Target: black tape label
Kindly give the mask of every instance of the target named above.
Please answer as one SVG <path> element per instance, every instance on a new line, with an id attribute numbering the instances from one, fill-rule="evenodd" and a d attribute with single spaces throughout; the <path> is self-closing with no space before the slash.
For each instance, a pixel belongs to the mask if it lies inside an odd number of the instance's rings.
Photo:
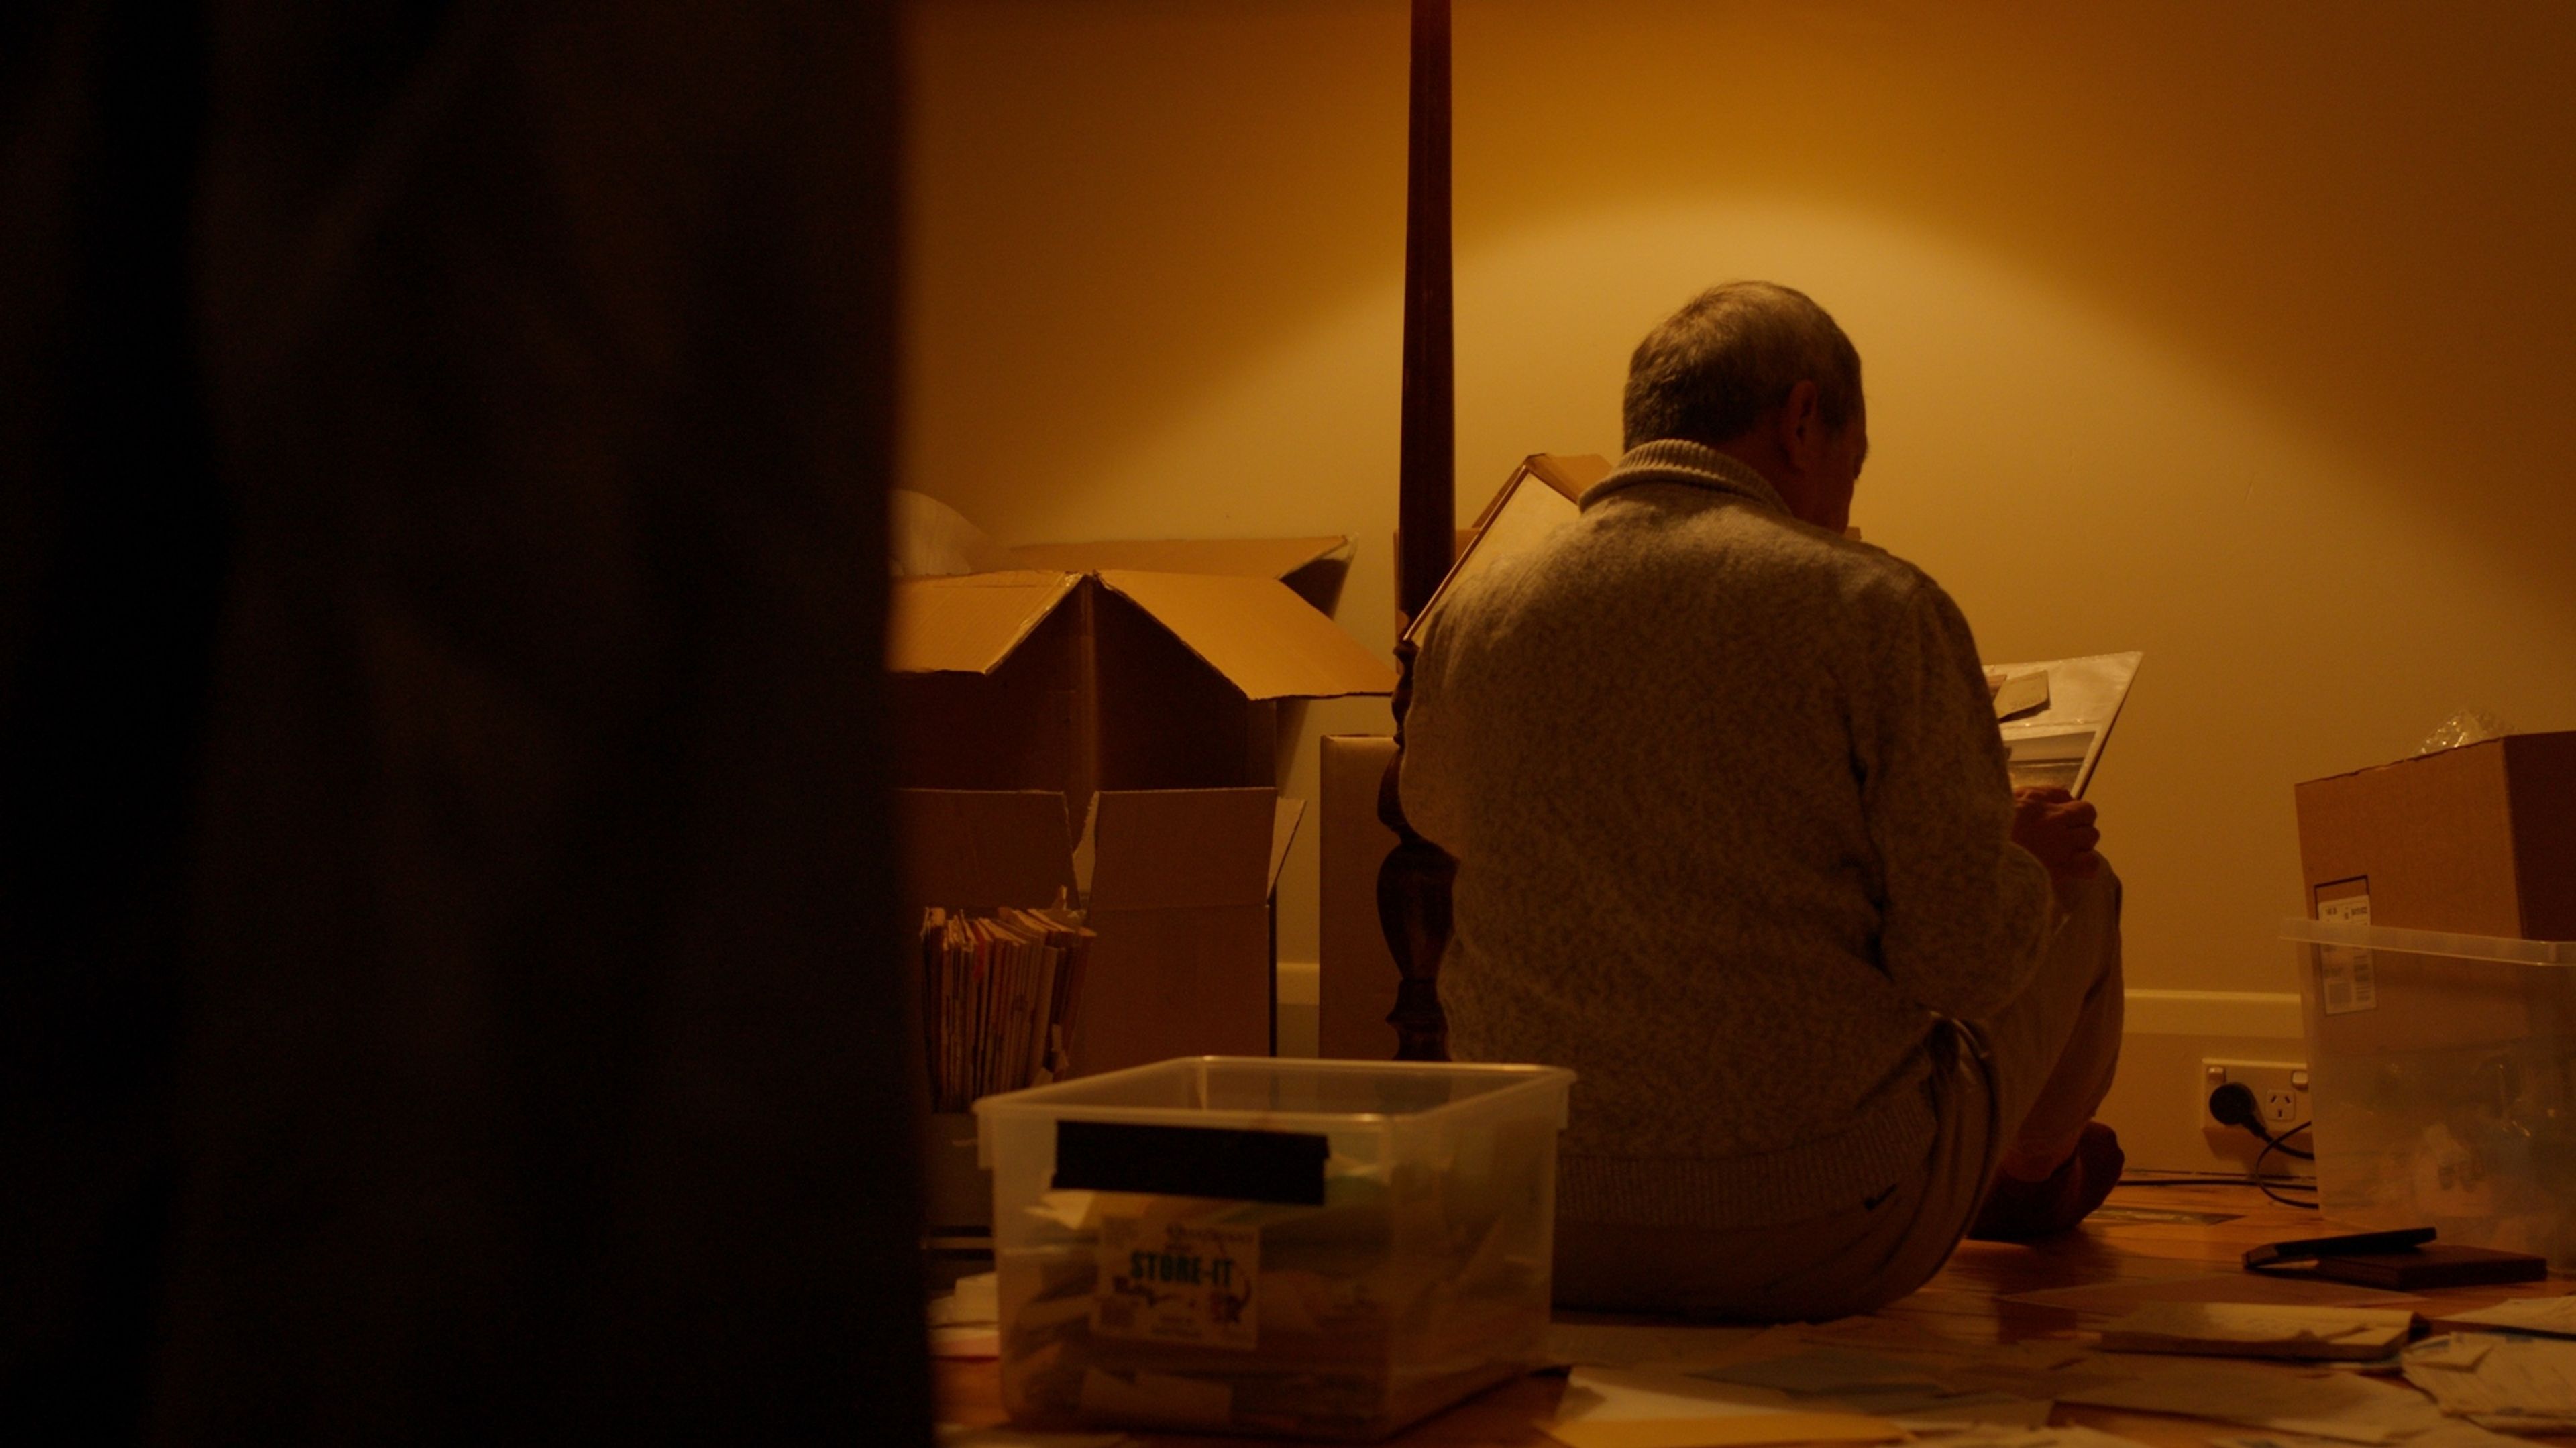
<path id="1" fill-rule="evenodd" d="M 1329 1141 L 1321 1134 L 1063 1120 L 1058 1122 L 1054 1188 L 1232 1199 L 1298 1205 L 1322 1205 Z"/>

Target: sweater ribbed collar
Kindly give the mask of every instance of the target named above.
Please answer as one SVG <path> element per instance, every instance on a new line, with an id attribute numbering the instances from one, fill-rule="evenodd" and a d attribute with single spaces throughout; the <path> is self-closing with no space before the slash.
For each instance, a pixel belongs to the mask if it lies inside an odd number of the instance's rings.
<path id="1" fill-rule="evenodd" d="M 1755 469 L 1739 460 L 1700 443 L 1677 439 L 1652 440 L 1629 450 L 1608 473 L 1584 493 L 1580 503 L 1587 508 L 1622 488 L 1649 483 L 1678 483 L 1739 496 L 1786 514 L 1791 512 L 1776 488 Z"/>

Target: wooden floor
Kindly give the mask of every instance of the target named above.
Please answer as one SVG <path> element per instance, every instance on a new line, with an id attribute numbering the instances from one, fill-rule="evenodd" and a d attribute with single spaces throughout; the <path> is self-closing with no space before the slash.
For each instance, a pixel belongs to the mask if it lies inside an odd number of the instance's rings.
<path id="1" fill-rule="evenodd" d="M 2066 1310 L 2000 1302 L 2000 1296 L 2109 1280 L 2172 1277 L 2213 1269 L 2235 1269 L 2245 1249 L 2263 1242 L 2349 1230 L 2310 1212 L 2275 1204 L 2251 1188 L 2231 1186 L 2124 1186 L 2111 1197 L 2111 1206 L 2234 1214 L 2234 1220 L 2215 1223 L 2090 1222 L 2080 1231 L 2038 1247 L 1965 1243 L 1945 1270 L 1922 1290 L 1876 1315 L 1970 1343 L 1999 1343 L 2079 1331 L 2091 1321 Z M 1532 1421 L 1551 1417 L 1566 1380 L 1560 1375 L 1534 1375 L 1492 1390 L 1389 1441 L 1396 1444 L 1467 1448 L 1556 1448 Z M 2052 1424 L 2084 1424 L 2152 1444 L 2204 1446 L 2211 1438 L 2249 1431 L 2196 1420 L 2060 1405 Z M 1002 1421 L 995 1363 L 940 1362 L 938 1382 L 944 1421 L 978 1426 Z M 2571 1286 L 2563 1277 L 2519 1286 L 2448 1289 L 2422 1294 L 2436 1304 L 2481 1305 L 2510 1296 L 2566 1293 Z M 1246 1440 L 1181 1434 L 1138 1434 L 1141 1448 L 1213 1448 Z M 2528 1439 L 2534 1443 L 2576 1444 L 2576 1436 Z"/>

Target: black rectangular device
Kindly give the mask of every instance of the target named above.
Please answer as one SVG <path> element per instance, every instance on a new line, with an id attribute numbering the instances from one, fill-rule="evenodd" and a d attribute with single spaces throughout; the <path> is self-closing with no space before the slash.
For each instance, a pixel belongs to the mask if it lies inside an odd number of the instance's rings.
<path id="1" fill-rule="evenodd" d="M 2257 1246 L 2243 1254 L 2244 1267 L 2251 1269 L 2330 1256 L 2343 1256 L 2404 1251 L 2435 1240 L 2436 1228 L 2420 1227 L 2331 1237 L 2287 1241 Z"/>

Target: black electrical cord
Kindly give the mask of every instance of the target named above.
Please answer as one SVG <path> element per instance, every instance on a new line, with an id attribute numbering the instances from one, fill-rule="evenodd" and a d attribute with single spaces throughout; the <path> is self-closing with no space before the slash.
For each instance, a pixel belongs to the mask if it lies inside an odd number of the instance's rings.
<path id="1" fill-rule="evenodd" d="M 2215 1186 L 2251 1186 L 2260 1184 L 2250 1176 L 2137 1176 L 2124 1174 L 2118 1184 L 2125 1187 L 2210 1185 Z M 2293 1179 L 2277 1179 L 2270 1184 L 2280 1190 L 2313 1191 L 2317 1189 L 2312 1183 Z"/>
<path id="2" fill-rule="evenodd" d="M 2314 1154 L 2281 1145 L 2283 1139 L 2309 1127 L 2310 1123 L 2303 1122 L 2286 1130 L 2278 1138 L 2265 1133 L 2265 1144 L 2253 1164 L 2252 1173 L 2255 1182 L 2268 1198 L 2279 1203 L 2310 1210 L 2317 1210 L 2319 1204 L 2281 1196 L 2262 1178 L 2262 1168 L 2265 1160 L 2275 1149 L 2312 1161 Z"/>

